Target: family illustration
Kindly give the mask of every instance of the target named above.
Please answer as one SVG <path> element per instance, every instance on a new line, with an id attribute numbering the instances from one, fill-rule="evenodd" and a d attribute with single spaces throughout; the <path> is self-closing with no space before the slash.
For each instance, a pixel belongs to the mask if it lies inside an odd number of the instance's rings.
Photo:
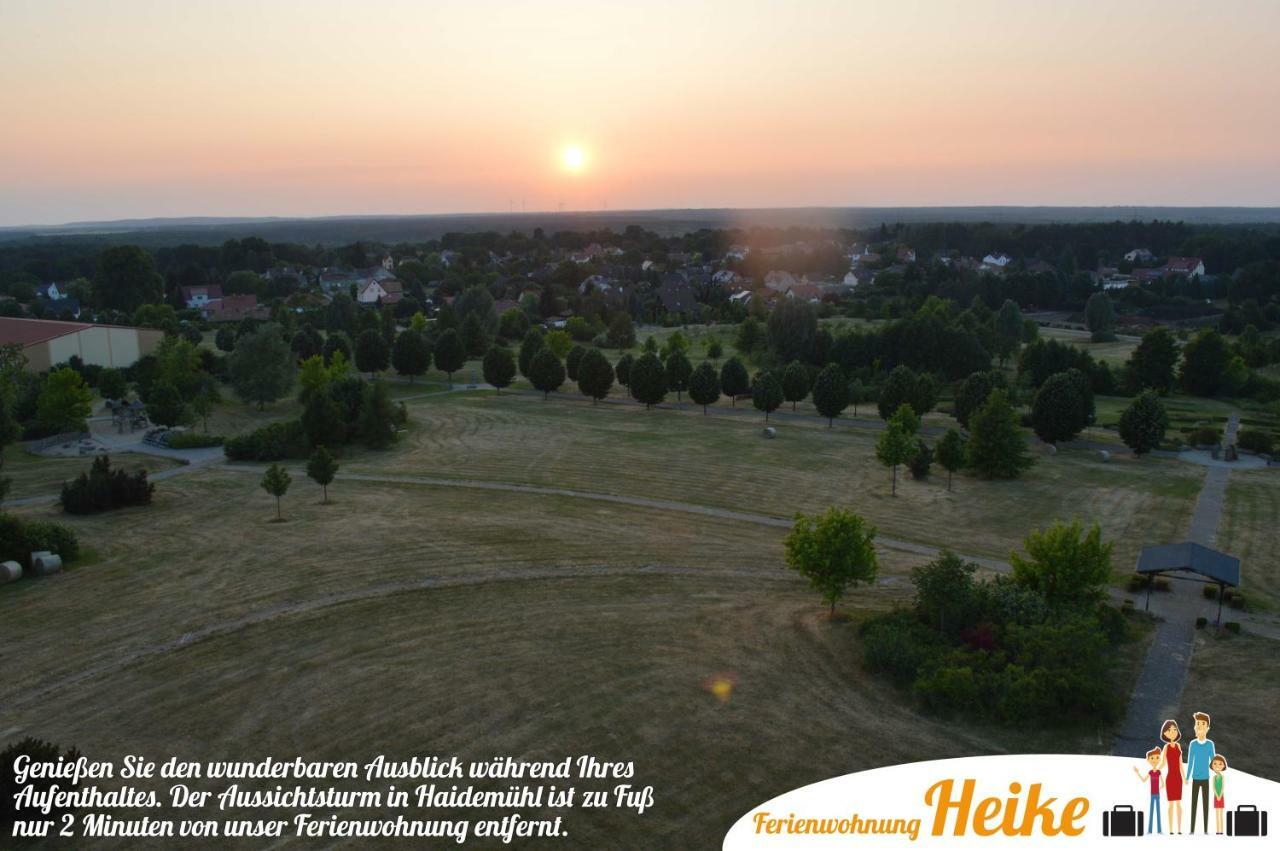
<path id="1" fill-rule="evenodd" d="M 1145 756 L 1149 769 L 1144 772 L 1135 765 L 1134 770 L 1140 781 L 1149 783 L 1150 801 L 1148 816 L 1149 834 L 1161 833 L 1160 789 L 1164 788 L 1168 806 L 1169 834 L 1182 834 L 1182 804 L 1184 783 L 1191 783 L 1191 807 L 1190 832 L 1194 835 L 1198 802 L 1203 810 L 1202 831 L 1208 833 L 1209 802 L 1211 786 L 1217 834 L 1224 834 L 1225 782 L 1223 777 L 1228 765 L 1225 756 L 1216 752 L 1213 741 L 1207 737 L 1212 719 L 1206 712 L 1195 712 L 1192 717 L 1195 738 L 1185 745 L 1185 764 L 1181 729 L 1174 719 L 1165 720 L 1160 731 L 1161 745 L 1150 750 Z"/>

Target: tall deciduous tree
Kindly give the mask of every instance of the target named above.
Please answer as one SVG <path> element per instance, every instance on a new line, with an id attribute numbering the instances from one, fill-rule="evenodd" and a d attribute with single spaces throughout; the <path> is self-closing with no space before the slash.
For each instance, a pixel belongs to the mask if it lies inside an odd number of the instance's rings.
<path id="1" fill-rule="evenodd" d="M 806 398 L 810 393 L 809 373 L 808 369 L 801 361 L 793 360 L 784 370 L 781 381 L 784 399 L 792 403 L 794 413 L 798 402 Z"/>
<path id="2" fill-rule="evenodd" d="M 971 414 L 985 404 L 993 389 L 1005 389 L 1007 385 L 1003 374 L 994 370 L 972 373 L 962 381 L 956 393 L 954 405 L 954 416 L 961 426 L 968 428 Z"/>
<path id="3" fill-rule="evenodd" d="M 594 404 L 599 400 L 608 396 L 615 377 L 614 370 L 607 357 L 596 347 L 585 351 L 579 362 L 577 381 L 581 392 L 592 399 Z"/>
<path id="4" fill-rule="evenodd" d="M 1090 296 L 1086 304 L 1085 313 L 1086 324 L 1091 333 L 1091 339 L 1095 342 L 1110 341 L 1116 339 L 1115 334 L 1116 318 L 1114 309 L 1108 296 L 1101 291 Z"/>
<path id="5" fill-rule="evenodd" d="M 786 560 L 789 567 L 808 579 L 812 587 L 821 594 L 823 602 L 830 606 L 830 613 L 834 616 L 836 605 L 851 586 L 873 583 L 879 570 L 874 544 L 876 530 L 861 517 L 842 508 L 832 507 L 814 518 L 798 513 L 794 526 L 785 539 Z"/>
<path id="6" fill-rule="evenodd" d="M 97 269 L 93 284 L 94 301 L 99 307 L 121 311 L 131 314 L 144 304 L 157 304 L 163 301 L 164 280 L 156 269 L 150 254 L 137 245 L 121 245 L 104 249 L 98 257 Z"/>
<path id="7" fill-rule="evenodd" d="M 408 376 L 411 384 L 419 376 L 425 374 L 430 367 L 432 358 L 432 348 L 423 332 L 410 329 L 398 335 L 392 348 L 391 362 L 399 376 Z"/>
<path id="8" fill-rule="evenodd" d="M 964 468 L 966 461 L 966 439 L 957 429 L 949 429 L 938 443 L 936 449 L 936 456 L 939 464 L 948 472 L 947 485 L 948 492 L 952 490 L 952 477 L 955 472 Z"/>
<path id="9" fill-rule="evenodd" d="M 530 378 L 530 370 L 534 357 L 545 345 L 544 336 L 540 328 L 531 328 L 525 335 L 519 351 L 518 362 L 520 374 L 526 378 Z"/>
<path id="10" fill-rule="evenodd" d="M 36 419 L 41 429 L 51 434 L 75 431 L 86 431 L 87 420 L 91 413 L 92 392 L 87 386 L 78 372 L 68 366 L 49 372 L 43 382 L 36 402 Z"/>
<path id="11" fill-rule="evenodd" d="M 817 375 L 813 389 L 813 401 L 818 413 L 828 419 L 829 429 L 832 425 L 834 418 L 838 417 L 849 404 L 850 396 L 850 385 L 845 379 L 843 371 L 839 365 L 833 363 L 826 366 Z"/>
<path id="12" fill-rule="evenodd" d="M 1180 377 L 1181 385 L 1188 393 L 1199 396 L 1210 397 L 1217 395 L 1223 388 L 1232 354 L 1225 339 L 1215 328 L 1199 332 L 1184 348 Z"/>
<path id="13" fill-rule="evenodd" d="M 288 394 L 293 386 L 295 374 L 295 360 L 292 352 L 282 336 L 280 326 L 268 322 L 249 334 L 240 335 L 235 349 L 228 358 L 228 370 L 231 383 L 238 395 L 246 401 L 257 403 L 260 409 Z"/>
<path id="14" fill-rule="evenodd" d="M 1131 390 L 1138 391 L 1150 388 L 1161 394 L 1169 393 L 1174 387 L 1177 374 L 1176 369 L 1180 354 L 1176 338 L 1168 328 L 1158 327 L 1145 334 L 1129 359 L 1127 375 Z"/>
<path id="15" fill-rule="evenodd" d="M 1122 412 L 1119 422 L 1119 433 L 1123 441 L 1138 455 L 1144 454 L 1159 446 L 1169 426 L 1169 417 L 1155 390 L 1145 390 Z"/>
<path id="16" fill-rule="evenodd" d="M 781 383 L 769 370 L 763 370 L 756 375 L 751 387 L 753 406 L 765 414 L 765 422 L 769 422 L 769 415 L 780 406 L 783 400 L 783 393 Z"/>
<path id="17" fill-rule="evenodd" d="M 307 476 L 322 487 L 322 498 L 323 504 L 328 504 L 327 487 L 334 479 L 339 466 L 333 456 L 324 445 L 317 446 L 308 461 L 306 469 Z"/>
<path id="18" fill-rule="evenodd" d="M 994 325 L 998 355 L 1002 364 L 1017 351 L 1021 344 L 1024 331 L 1022 314 L 1016 302 L 1006 298 L 995 318 Z"/>
<path id="19" fill-rule="evenodd" d="M 687 389 L 693 368 L 683 348 L 677 346 L 667 355 L 665 363 L 667 389 L 677 391 L 677 401 L 680 401 L 682 392 Z"/>
<path id="20" fill-rule="evenodd" d="M 383 371 L 388 367 L 390 359 L 389 347 L 385 338 L 378 330 L 366 329 L 357 338 L 355 350 L 355 358 L 356 366 L 359 371 L 368 373 L 371 379 L 374 374 Z"/>
<path id="21" fill-rule="evenodd" d="M 876 445 L 876 457 L 882 464 L 891 468 L 891 495 L 896 495 L 896 472 L 899 465 L 909 464 L 920 449 L 915 437 L 919 427 L 919 420 L 909 403 L 902 403 L 889 420 Z"/>
<path id="22" fill-rule="evenodd" d="M 1039 389 L 1033 401 L 1031 419 L 1034 431 L 1041 440 L 1053 444 L 1074 439 L 1087 425 L 1080 383 L 1071 373 L 1082 374 L 1074 370 L 1052 375 Z"/>
<path id="23" fill-rule="evenodd" d="M 666 370 L 656 353 L 646 352 L 631 365 L 629 388 L 632 397 L 649 408 L 664 401 L 667 391 Z"/>
<path id="24" fill-rule="evenodd" d="M 689 392 L 692 401 L 704 407 L 704 416 L 706 415 L 708 406 L 715 403 L 720 398 L 720 379 L 714 366 L 709 360 L 703 362 L 693 370 L 689 380 Z"/>
<path id="25" fill-rule="evenodd" d="M 582 359 L 586 353 L 587 348 L 581 344 L 574 343 L 565 359 L 565 369 L 569 380 L 573 381 L 577 381 L 578 377 L 578 369 Z"/>
<path id="26" fill-rule="evenodd" d="M 543 348 L 534 357 L 530 367 L 529 379 L 535 388 L 544 392 L 544 402 L 548 397 L 550 392 L 558 390 L 565 380 L 566 376 L 564 365 L 551 348 Z"/>
<path id="27" fill-rule="evenodd" d="M 291 478 L 287 471 L 277 463 L 273 463 L 265 472 L 260 482 L 261 488 L 276 498 L 277 514 L 277 520 L 282 520 L 281 507 L 281 499 L 287 492 L 291 483 Z"/>
<path id="28" fill-rule="evenodd" d="M 452 374 L 463 367 L 466 361 L 467 353 L 460 336 L 456 329 L 450 328 L 442 332 L 436 341 L 433 354 L 437 369 L 446 372 L 448 382 L 452 387 Z"/>
<path id="29" fill-rule="evenodd" d="M 372 449 L 385 449 L 395 440 L 396 417 L 385 382 L 373 382 L 365 385 L 360 409 L 359 424 L 360 436 L 365 445 Z"/>
<path id="30" fill-rule="evenodd" d="M 997 389 L 991 393 L 986 403 L 972 416 L 967 464 L 980 477 L 992 479 L 1014 479 L 1034 462 L 1027 452 L 1025 440 L 1019 428 L 1018 418 L 1004 391 Z"/>
<path id="31" fill-rule="evenodd" d="M 634 364 L 635 358 L 632 354 L 628 353 L 621 356 L 616 363 L 614 367 L 617 380 L 620 385 L 624 387 L 628 387 L 630 382 L 630 373 L 632 365 Z"/>
<path id="32" fill-rule="evenodd" d="M 720 373 L 720 383 L 722 392 L 731 399 L 731 406 L 736 407 L 736 397 L 745 393 L 750 389 L 750 379 L 747 369 L 741 360 L 736 357 L 731 357 L 722 365 Z"/>
<path id="33" fill-rule="evenodd" d="M 1050 606 L 1096 603 L 1104 599 L 1106 583 L 1110 580 L 1113 545 L 1102 541 L 1099 525 L 1095 524 L 1086 533 L 1078 520 L 1068 525 L 1059 520 L 1047 529 L 1031 532 L 1024 541 L 1025 556 L 1011 552 L 1010 562 L 1014 581 L 1041 594 Z"/>
<path id="34" fill-rule="evenodd" d="M 496 388 L 497 393 L 512 383 L 516 370 L 515 358 L 508 348 L 494 344 L 485 355 L 482 366 L 485 381 Z"/>

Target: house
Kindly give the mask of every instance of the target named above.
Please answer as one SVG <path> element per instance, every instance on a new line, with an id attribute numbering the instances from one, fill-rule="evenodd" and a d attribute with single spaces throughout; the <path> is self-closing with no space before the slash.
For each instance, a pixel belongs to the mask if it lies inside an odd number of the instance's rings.
<path id="1" fill-rule="evenodd" d="M 403 298 L 403 285 L 399 280 L 393 278 L 380 280 L 369 278 L 357 290 L 357 302 L 364 305 L 385 304 L 395 304 Z"/>
<path id="2" fill-rule="evenodd" d="M 731 259 L 741 261 L 746 259 L 750 252 L 750 246 L 739 244 L 734 244 L 729 246 L 725 256 L 726 261 Z"/>
<path id="3" fill-rule="evenodd" d="M 666 312 L 670 314 L 695 314 L 699 309 L 694 288 L 682 278 L 677 279 L 668 278 L 658 291 L 658 296 Z"/>
<path id="4" fill-rule="evenodd" d="M 462 253 L 455 250 L 445 249 L 440 252 L 439 256 L 441 265 L 446 268 L 450 268 L 458 264 L 462 261 L 463 257 Z"/>
<path id="5" fill-rule="evenodd" d="M 750 289 L 744 289 L 730 295 L 728 299 L 730 303 L 747 306 L 754 294 Z"/>
<path id="6" fill-rule="evenodd" d="M 843 282 L 845 286 L 851 289 L 858 288 L 860 281 L 860 276 L 853 268 L 843 277 Z M 862 279 L 870 277 L 868 273 L 864 272 L 860 274 Z"/>
<path id="7" fill-rule="evenodd" d="M 896 257 L 899 262 L 909 264 L 917 261 L 916 251 L 908 247 L 899 247 L 896 253 Z"/>
<path id="8" fill-rule="evenodd" d="M 41 297 L 36 299 L 35 305 L 40 315 L 48 316 L 56 318 L 67 318 L 76 319 L 80 317 L 81 307 L 79 300 L 68 296 L 58 299 L 52 299 Z"/>
<path id="9" fill-rule="evenodd" d="M 599 243 L 592 243 L 585 248 L 578 251 L 571 252 L 568 256 L 569 261 L 579 264 L 584 264 L 603 257 L 607 254 L 605 250 Z"/>
<path id="10" fill-rule="evenodd" d="M 596 292 L 605 295 L 622 290 L 621 282 L 600 274 L 594 274 L 584 279 L 577 288 L 579 295 L 585 296 L 592 292 Z"/>
<path id="11" fill-rule="evenodd" d="M 982 263 L 985 266 L 1003 270 L 1012 261 L 1009 256 L 1002 253 L 990 253 L 983 257 Z"/>
<path id="12" fill-rule="evenodd" d="M 221 301 L 224 296 L 220 285 L 211 285 L 209 286 L 185 286 L 181 288 L 181 298 L 188 309 L 202 309 L 208 306 L 213 302 Z"/>
<path id="13" fill-rule="evenodd" d="M 1154 256 L 1152 252 L 1144 248 L 1140 248 L 1129 251 L 1124 255 L 1124 259 L 1132 263 L 1137 263 L 1148 264 L 1154 260 Z"/>
<path id="14" fill-rule="evenodd" d="M 64 291 L 59 289 L 57 284 L 52 282 L 35 287 L 35 296 L 39 299 L 45 299 L 53 301 L 57 301 L 67 298 L 68 294 Z"/>
<path id="15" fill-rule="evenodd" d="M 270 311 L 266 306 L 258 304 L 256 295 L 228 295 L 204 308 L 201 312 L 205 318 L 212 322 L 238 322 L 248 318 L 264 320 L 270 318 Z"/>
<path id="16" fill-rule="evenodd" d="M 1205 267 L 1202 259 L 1194 257 L 1170 257 L 1164 267 L 1167 276 L 1180 275 L 1190 278 L 1205 275 Z"/>
<path id="17" fill-rule="evenodd" d="M 769 289 L 780 293 L 785 292 L 796 285 L 799 282 L 791 272 L 774 270 L 766 274 L 764 280 L 764 286 Z"/>
<path id="18" fill-rule="evenodd" d="M 495 315 L 500 316 L 508 310 L 518 308 L 519 304 L 516 300 L 510 299 L 500 299 L 494 302 Z"/>
<path id="19" fill-rule="evenodd" d="M 67 362 L 73 356 L 79 357 L 85 364 L 116 368 L 124 368 L 134 365 L 142 356 L 154 352 L 165 335 L 162 330 L 61 321 L 0 317 L 0 344 L 19 344 L 26 359 L 26 370 L 33 372 L 43 372 L 58 364 Z"/>
<path id="20" fill-rule="evenodd" d="M 381 267 L 387 272 L 394 274 L 394 262 L 392 257 L 388 254 L 383 256 L 380 262 Z"/>

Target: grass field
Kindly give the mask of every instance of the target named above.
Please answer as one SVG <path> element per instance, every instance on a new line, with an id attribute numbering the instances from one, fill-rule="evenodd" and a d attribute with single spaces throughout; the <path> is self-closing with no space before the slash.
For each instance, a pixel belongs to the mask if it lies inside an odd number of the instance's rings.
<path id="1" fill-rule="evenodd" d="M 1276 651 L 1276 642 L 1266 638 L 1248 635 L 1216 637 L 1210 630 L 1197 634 L 1196 645 L 1178 719 L 1188 719 L 1194 711 L 1207 711 L 1213 716 L 1210 734 L 1218 751 L 1227 756 L 1230 767 L 1271 778 L 1280 777 L 1280 748 L 1275 746 L 1280 737 L 1280 714 L 1275 711 L 1280 702 L 1280 655 Z"/>
<path id="2" fill-rule="evenodd" d="M 413 422 L 403 448 L 391 454 L 359 454 L 348 462 L 347 470 L 549 485 L 680 501 L 789 517 L 797 511 L 819 511 L 832 504 L 846 505 L 871 518 L 883 535 L 1003 559 L 1031 529 L 1062 517 L 1100 523 L 1107 538 L 1117 542 L 1117 572 L 1127 572 L 1141 544 L 1182 538 L 1204 470 L 1166 460 L 1117 455 L 1109 464 L 1090 451 L 1065 451 L 1041 458 L 1024 479 L 1015 483 L 982 481 L 960 476 L 949 494 L 940 469 L 928 482 L 916 482 L 899 469 L 899 496 L 890 497 L 890 471 L 874 460 L 874 433 L 848 429 L 828 429 L 821 423 L 782 423 L 776 440 L 764 440 L 756 417 L 702 416 L 698 411 L 646 411 L 638 406 L 593 406 L 585 402 L 544 402 L 534 396 L 507 394 L 500 397 L 446 396 L 410 403 Z"/>
<path id="3" fill-rule="evenodd" d="M 13 482 L 8 497 L 14 499 L 58 493 L 64 481 L 68 481 L 89 470 L 93 459 L 71 457 L 63 458 L 35 455 L 17 444 L 5 448 L 2 474 Z M 180 462 L 166 458 L 129 453 L 121 453 L 111 456 L 113 468 L 123 469 L 129 472 L 146 469 L 150 474 L 177 466 Z"/>
<path id="4" fill-rule="evenodd" d="M 1138 345 L 1139 339 L 1126 336 L 1111 342 L 1093 342 L 1088 332 L 1079 330 L 1048 327 L 1040 327 L 1039 336 L 1046 339 L 1055 339 L 1072 345 L 1087 351 L 1094 359 L 1107 363 L 1114 367 L 1126 362 Z"/>
<path id="5" fill-rule="evenodd" d="M 1275 469 L 1233 473 L 1228 484 L 1226 504 L 1219 533 L 1219 541 L 1228 552 L 1242 559 L 1242 586 L 1247 598 L 1271 609 L 1280 607 L 1280 566 L 1277 562 L 1275 549 L 1280 528 L 1280 472 Z"/>

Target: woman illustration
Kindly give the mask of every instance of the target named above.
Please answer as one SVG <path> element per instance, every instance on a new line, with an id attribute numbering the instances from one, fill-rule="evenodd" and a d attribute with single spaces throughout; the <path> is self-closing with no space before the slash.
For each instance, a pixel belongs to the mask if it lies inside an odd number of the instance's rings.
<path id="1" fill-rule="evenodd" d="M 1160 767 L 1166 779 L 1165 791 L 1168 802 L 1168 824 L 1170 834 L 1181 834 L 1182 804 L 1182 788 L 1184 777 L 1181 746 L 1178 744 L 1181 738 L 1180 728 L 1175 720 L 1169 719 L 1163 723 L 1160 736 L 1163 744 Z"/>

